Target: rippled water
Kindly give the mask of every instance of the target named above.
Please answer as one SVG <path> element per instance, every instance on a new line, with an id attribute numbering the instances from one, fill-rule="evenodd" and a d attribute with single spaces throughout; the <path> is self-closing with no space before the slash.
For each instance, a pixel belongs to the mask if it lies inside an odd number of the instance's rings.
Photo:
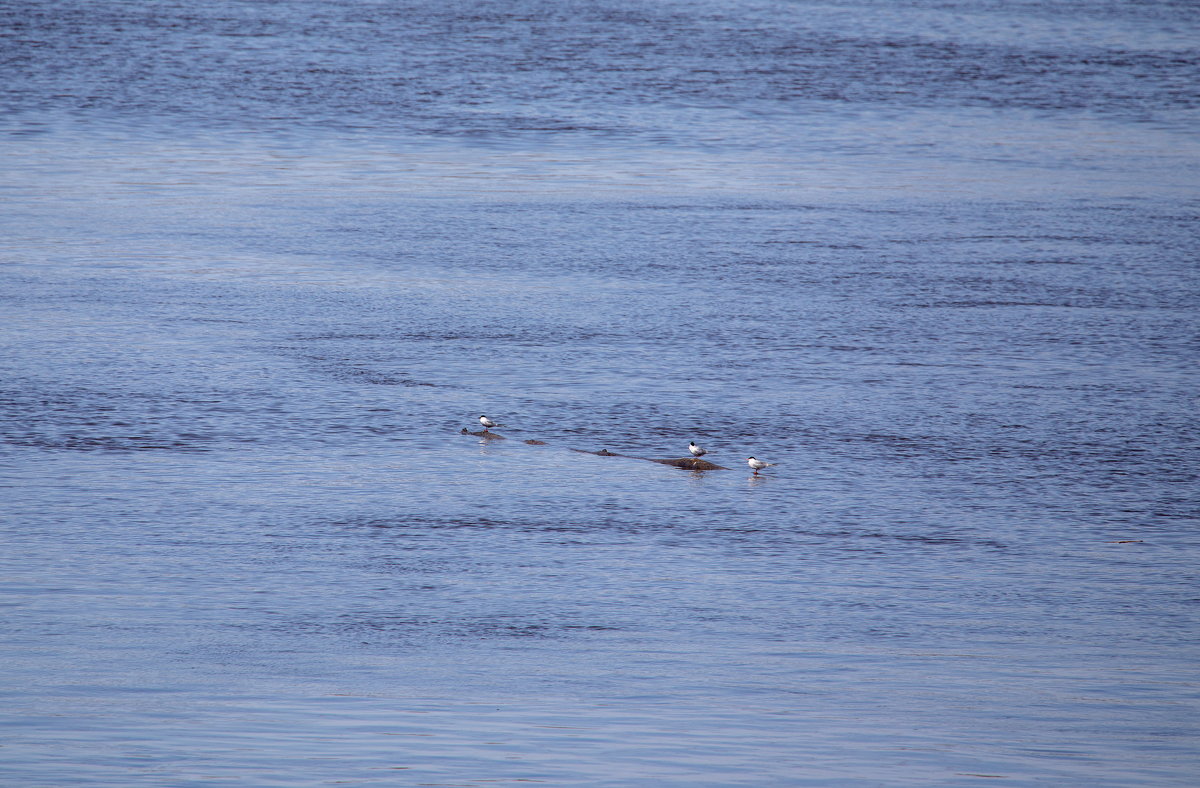
<path id="1" fill-rule="evenodd" d="M 1197 774 L 1197 216 L 1200 11 L 1191 3 L 631 3 L 89 3 L 0 1 L 0 197 L 0 471 L 2 475 L 0 783 L 16 785 L 593 785 L 1184 786 Z M 635 458 L 683 456 L 694 439 L 727 471 L 689 472 Z M 504 441 L 461 434 L 483 412 L 503 422 Z M 747 455 L 779 464 L 752 476 Z"/>

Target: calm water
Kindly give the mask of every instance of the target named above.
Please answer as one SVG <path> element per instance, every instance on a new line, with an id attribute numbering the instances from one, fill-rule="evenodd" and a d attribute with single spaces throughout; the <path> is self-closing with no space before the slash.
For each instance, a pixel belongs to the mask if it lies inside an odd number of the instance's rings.
<path id="1" fill-rule="evenodd" d="M 632 2 L 116 2 L 0 0 L 0 477 L 1 784 L 16 786 L 407 785 L 1194 786 L 1200 723 L 1196 374 L 1200 184 L 1200 7 L 1190 2 Z M 571 449 L 678 458 L 693 439 L 727 470 L 699 473 Z M 504 422 L 505 441 L 461 435 L 483 413 Z M 780 464 L 752 477 L 747 455 Z"/>

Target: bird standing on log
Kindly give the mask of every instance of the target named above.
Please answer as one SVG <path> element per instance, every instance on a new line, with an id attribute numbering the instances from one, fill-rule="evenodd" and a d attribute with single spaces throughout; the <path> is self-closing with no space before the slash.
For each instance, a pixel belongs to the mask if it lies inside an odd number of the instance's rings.
<path id="1" fill-rule="evenodd" d="M 491 427 L 503 426 L 483 415 L 479 416 L 479 420 L 484 429 L 485 433 Z"/>
<path id="2" fill-rule="evenodd" d="M 693 456 L 697 458 L 701 457 L 707 453 L 707 451 L 694 443 L 695 442 L 690 442 L 688 447 L 690 452 Z"/>

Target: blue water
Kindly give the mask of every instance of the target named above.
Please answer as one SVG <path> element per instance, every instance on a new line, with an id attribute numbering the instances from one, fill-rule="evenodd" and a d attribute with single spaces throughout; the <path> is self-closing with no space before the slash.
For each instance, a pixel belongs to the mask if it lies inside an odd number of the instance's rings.
<path id="1" fill-rule="evenodd" d="M 0 784 L 16 786 L 624 785 L 789 786 L 1193 786 L 1200 767 L 1197 304 L 1200 299 L 1200 8 L 1191 2 L 594 2 L 0 2 L 0 523 Z M 692 472 L 637 459 L 681 457 L 694 439 L 723 470 Z M 482 412 L 502 422 L 501 439 L 466 435 Z M 778 464 L 754 476 L 748 455 Z"/>

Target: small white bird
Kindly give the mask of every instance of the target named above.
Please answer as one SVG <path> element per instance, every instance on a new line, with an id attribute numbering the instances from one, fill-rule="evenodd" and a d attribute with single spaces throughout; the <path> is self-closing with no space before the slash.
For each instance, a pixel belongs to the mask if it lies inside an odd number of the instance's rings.
<path id="1" fill-rule="evenodd" d="M 688 448 L 690 452 L 694 457 L 698 458 L 706 454 L 707 451 L 694 443 L 695 442 L 690 442 Z"/>
<path id="2" fill-rule="evenodd" d="M 757 459 L 753 457 L 749 457 L 747 461 L 750 468 L 752 468 L 756 476 L 760 470 L 766 467 L 770 467 L 777 464 L 775 463 L 768 463 Z"/>
<path id="3" fill-rule="evenodd" d="M 479 420 L 485 431 L 492 427 L 503 426 L 483 415 L 479 416 Z"/>

